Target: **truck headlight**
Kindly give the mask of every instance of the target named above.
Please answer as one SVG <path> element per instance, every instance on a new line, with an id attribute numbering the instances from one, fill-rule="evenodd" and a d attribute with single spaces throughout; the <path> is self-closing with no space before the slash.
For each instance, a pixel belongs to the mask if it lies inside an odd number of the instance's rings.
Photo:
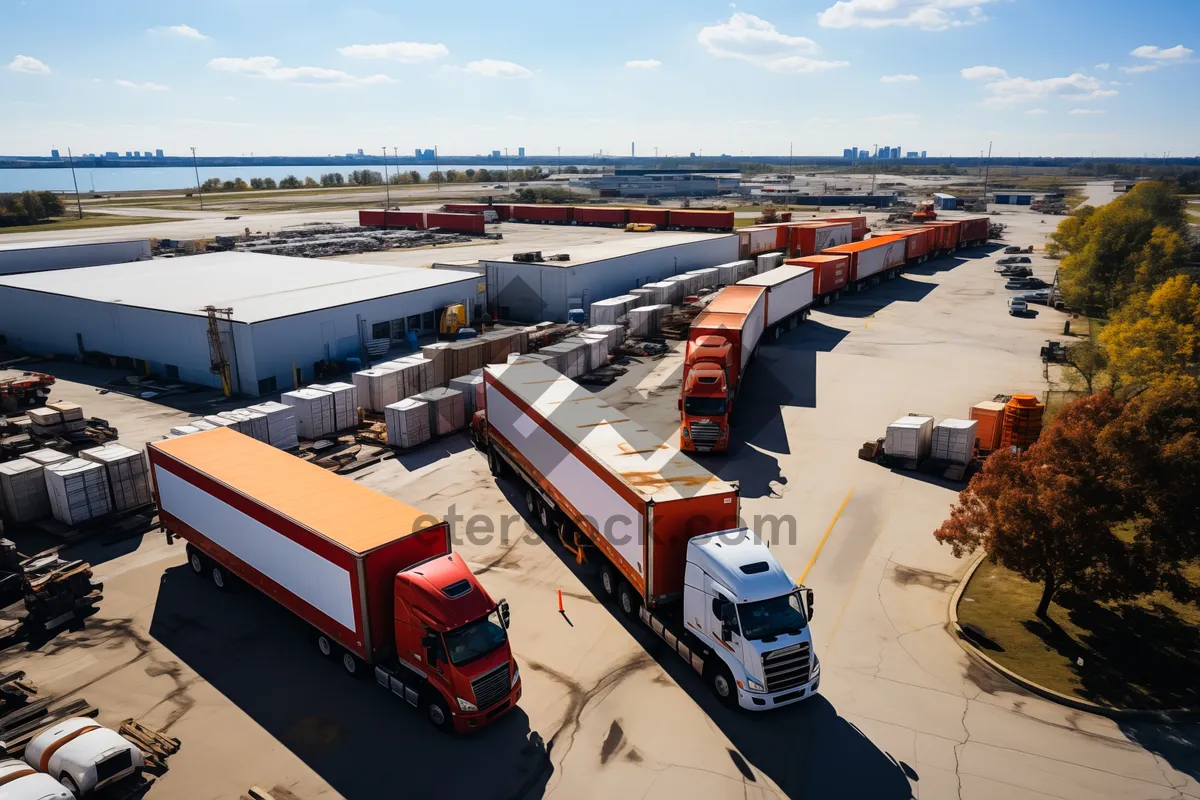
<path id="1" fill-rule="evenodd" d="M 510 683 L 510 689 L 516 685 L 520 678 L 519 673 L 519 668 L 514 665 L 512 677 Z"/>
<path id="2" fill-rule="evenodd" d="M 766 692 L 766 687 L 761 683 L 752 677 L 746 676 L 746 687 L 749 691 L 760 692 Z"/>
<path id="3" fill-rule="evenodd" d="M 814 655 L 814 662 L 813 667 L 810 673 L 810 679 L 814 679 L 820 675 L 821 667 L 820 661 Z"/>
<path id="4" fill-rule="evenodd" d="M 684 439 L 690 439 L 690 429 L 686 426 L 681 427 L 681 434 Z"/>
<path id="5" fill-rule="evenodd" d="M 474 712 L 478 710 L 476 705 L 461 698 L 456 698 L 460 710 L 464 712 Z"/>

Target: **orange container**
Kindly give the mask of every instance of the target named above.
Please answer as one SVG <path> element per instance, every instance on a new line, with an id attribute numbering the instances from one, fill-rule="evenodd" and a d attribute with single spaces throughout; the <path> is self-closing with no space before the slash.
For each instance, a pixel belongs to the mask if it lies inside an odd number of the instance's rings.
<path id="1" fill-rule="evenodd" d="M 1023 450 L 1035 443 L 1040 435 L 1044 406 L 1034 395 L 1024 394 L 1013 395 L 1005 407 L 1001 447 L 1014 447 Z"/>
<path id="2" fill-rule="evenodd" d="M 981 452 L 993 452 L 1001 447 L 1005 409 L 1005 404 L 992 401 L 985 401 L 972 406 L 969 413 L 969 419 L 978 422 L 977 431 L 978 447 Z"/>

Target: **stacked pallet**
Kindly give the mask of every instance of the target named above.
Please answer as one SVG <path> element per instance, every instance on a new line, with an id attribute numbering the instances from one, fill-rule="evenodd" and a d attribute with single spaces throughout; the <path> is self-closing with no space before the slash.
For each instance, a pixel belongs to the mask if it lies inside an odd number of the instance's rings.
<path id="1" fill-rule="evenodd" d="M 397 369 L 387 364 L 382 364 L 372 368 L 354 373 L 352 377 L 354 383 L 358 390 L 359 400 L 366 409 L 376 412 L 381 412 L 389 405 L 396 402 L 399 398 L 397 383 Z"/>
<path id="2" fill-rule="evenodd" d="M 339 431 L 356 427 L 359 421 L 358 417 L 359 397 L 357 388 L 353 384 L 342 382 L 335 382 L 327 384 L 313 384 L 308 388 L 330 393 L 333 412 L 333 431 Z"/>
<path id="3" fill-rule="evenodd" d="M 482 374 L 474 374 L 450 379 L 449 388 L 462 393 L 464 402 L 464 414 L 469 420 L 478 411 L 486 408 L 484 380 Z"/>
<path id="4" fill-rule="evenodd" d="M 756 270 L 755 274 L 761 274 L 776 268 L 782 265 L 784 260 L 784 254 L 780 253 L 770 253 L 757 256 L 756 261 Z"/>
<path id="5" fill-rule="evenodd" d="M 300 439 L 313 440 L 333 432 L 335 427 L 333 399 L 330 393 L 310 387 L 283 393 L 281 397 L 281 403 L 295 408 L 297 434 Z"/>
<path id="6" fill-rule="evenodd" d="M 84 699 L 76 699 L 59 705 L 59 698 L 53 696 L 37 699 L 38 690 L 34 685 L 25 681 L 25 674 L 22 670 L 0 676 L 0 737 L 4 753 L 11 757 L 20 758 L 30 740 L 45 728 L 63 719 L 83 716 L 96 717 L 99 711 Z"/>
<path id="7" fill-rule="evenodd" d="M 63 426 L 66 432 L 72 433 L 84 430 L 87 425 L 82 406 L 69 401 L 60 400 L 45 403 L 45 408 L 60 413 Z"/>
<path id="8" fill-rule="evenodd" d="M 26 615 L 22 622 L 29 631 L 48 631 L 92 611 L 95 604 L 102 599 L 102 584 L 93 584 L 90 563 L 79 560 L 67 561 L 57 556 L 58 548 L 53 548 L 19 562 Z"/>
<path id="9" fill-rule="evenodd" d="M 586 333 L 602 335 L 606 338 L 609 352 L 617 350 L 621 345 L 625 336 L 625 330 L 623 326 L 619 325 L 596 325 L 586 329 Z"/>
<path id="10" fill-rule="evenodd" d="M 31 433 L 40 437 L 51 437 L 63 434 L 66 430 L 61 413 L 52 409 L 42 407 L 30 409 L 25 413 L 29 419 Z"/>
<path id="11" fill-rule="evenodd" d="M 390 405 L 385 410 L 387 444 L 404 448 L 410 448 L 427 442 L 431 437 L 430 419 L 431 415 L 428 403 L 410 397 Z"/>
<path id="12" fill-rule="evenodd" d="M 705 268 L 692 271 L 686 274 L 695 276 L 697 280 L 697 290 L 714 289 L 720 284 L 720 270 L 714 267 L 712 268 Z"/>
<path id="13" fill-rule="evenodd" d="M 79 451 L 80 458 L 101 465 L 106 476 L 112 508 L 119 512 L 137 508 L 148 504 L 152 501 L 149 471 L 144 453 L 114 442 L 98 447 Z"/>
<path id="14" fill-rule="evenodd" d="M 51 516 L 66 525 L 74 526 L 109 514 L 113 510 L 109 495 L 108 481 L 104 469 L 100 464 L 80 458 L 76 458 L 45 467 L 44 474 L 50 499 Z"/>
<path id="15" fill-rule="evenodd" d="M 265 441 L 275 447 L 282 449 L 292 449 L 298 445 L 298 439 L 295 408 L 273 401 L 269 401 L 264 403 L 250 406 L 248 410 L 262 414 L 265 418 L 267 431 L 267 437 Z"/>
<path id="16" fill-rule="evenodd" d="M 644 338 L 656 336 L 660 333 L 664 316 L 672 308 L 667 305 L 653 305 L 631 310 L 629 316 L 630 328 L 629 332 L 631 336 Z"/>
<path id="17" fill-rule="evenodd" d="M 228 426 L 243 434 L 260 441 L 267 442 L 269 437 L 266 415 L 248 408 L 246 409 L 237 409 L 221 412 L 216 416 L 226 419 L 231 420 L 233 424 Z"/>
<path id="18" fill-rule="evenodd" d="M 45 518 L 50 514 L 49 496 L 43 473 L 44 469 L 43 465 L 27 458 L 21 458 L 0 464 L 0 508 L 5 518 L 13 522 L 30 522 Z"/>
<path id="19" fill-rule="evenodd" d="M 679 293 L 678 282 L 666 281 L 659 281 L 644 284 L 641 288 L 644 290 L 651 290 L 653 294 L 649 304 L 671 304 L 677 300 Z"/>
<path id="20" fill-rule="evenodd" d="M 155 770 L 163 771 L 167 769 L 166 759 L 177 752 L 181 746 L 180 740 L 172 737 L 168 737 L 159 731 L 154 730 L 130 718 L 122 722 L 118 732 L 123 737 L 138 747 L 142 754 L 145 764 Z"/>
<path id="21" fill-rule="evenodd" d="M 465 425 L 465 407 L 462 392 L 438 387 L 417 395 L 410 399 L 421 401 L 428 404 L 431 435 L 443 436 L 462 429 Z"/>
<path id="22" fill-rule="evenodd" d="M 446 373 L 446 352 L 451 344 L 447 342 L 437 342 L 422 347 L 422 355 L 431 361 L 431 388 L 444 386 L 449 377 Z"/>
<path id="23" fill-rule="evenodd" d="M 756 274 L 756 262 L 752 260 L 742 260 L 719 265 L 716 268 L 719 274 L 719 285 L 731 285 L 735 284 L 739 281 Z"/>

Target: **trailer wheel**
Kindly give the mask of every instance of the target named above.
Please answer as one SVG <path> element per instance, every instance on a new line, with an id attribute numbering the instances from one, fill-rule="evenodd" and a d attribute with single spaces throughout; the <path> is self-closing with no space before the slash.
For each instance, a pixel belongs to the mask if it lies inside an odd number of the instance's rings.
<path id="1" fill-rule="evenodd" d="M 488 463 L 491 474 L 495 477 L 501 477 L 503 471 L 501 459 L 494 449 L 488 448 Z"/>
<path id="2" fill-rule="evenodd" d="M 201 575 L 204 573 L 206 564 L 204 555 L 190 543 L 185 547 L 189 565 L 193 572 L 197 575 Z"/>
<path id="3" fill-rule="evenodd" d="M 361 677 L 363 673 L 363 665 L 360 659 L 352 653 L 346 651 L 342 653 L 342 665 L 347 674 L 351 677 L 357 679 Z"/>
<path id="4" fill-rule="evenodd" d="M 443 732 L 448 732 L 451 728 L 451 717 L 449 709 L 444 700 L 439 696 L 431 692 L 426 704 L 426 716 L 431 725 L 436 729 Z"/>
<path id="5" fill-rule="evenodd" d="M 827 306 L 828 306 L 831 300 L 830 296 L 829 295 L 825 295 L 822 299 L 822 305 Z"/>
<path id="6" fill-rule="evenodd" d="M 213 564 L 211 568 L 210 573 L 213 583 L 220 589 L 225 590 L 230 584 L 230 573 L 222 566 L 218 564 Z"/>
<path id="7" fill-rule="evenodd" d="M 552 530 L 551 521 L 550 510 L 544 502 L 538 502 L 538 518 L 543 530 L 548 532 Z"/>
<path id="8" fill-rule="evenodd" d="M 65 772 L 60 775 L 59 782 L 72 796 L 78 798 L 83 796 L 76 782 L 68 773 Z"/>
<path id="9" fill-rule="evenodd" d="M 731 707 L 737 704 L 737 696 L 734 681 L 727 667 L 712 655 L 707 677 L 710 687 L 720 702 L 725 705 Z"/>
<path id="10" fill-rule="evenodd" d="M 834 292 L 833 299 L 835 301 L 840 299 L 840 290 Z"/>
<path id="11" fill-rule="evenodd" d="M 783 331 L 782 326 L 778 325 L 773 328 L 773 339 L 778 340 L 783 336 Z"/>
<path id="12" fill-rule="evenodd" d="M 616 596 L 618 588 L 618 577 L 615 569 L 609 562 L 603 562 L 600 568 L 602 593 L 606 598 L 611 599 Z"/>
<path id="13" fill-rule="evenodd" d="M 618 604 L 623 614 L 628 617 L 635 618 L 638 614 L 641 602 L 639 597 L 630 585 L 625 581 L 621 581 L 619 586 L 618 595 Z"/>
<path id="14" fill-rule="evenodd" d="M 788 325 L 789 330 L 794 329 L 798 325 L 799 321 L 799 315 L 794 315 L 789 318 Z"/>
<path id="15" fill-rule="evenodd" d="M 536 515 L 537 509 L 537 501 L 533 492 L 532 488 L 526 487 L 525 498 L 527 512 L 531 515 Z"/>
<path id="16" fill-rule="evenodd" d="M 331 657 L 334 651 L 335 647 L 332 641 L 327 636 L 319 632 L 315 639 L 316 645 L 321 655 L 327 658 Z"/>

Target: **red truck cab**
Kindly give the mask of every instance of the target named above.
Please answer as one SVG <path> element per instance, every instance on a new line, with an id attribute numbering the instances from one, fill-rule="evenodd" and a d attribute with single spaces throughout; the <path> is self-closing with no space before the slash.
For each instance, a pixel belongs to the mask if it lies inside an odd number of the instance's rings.
<path id="1" fill-rule="evenodd" d="M 718 334 L 707 334 L 688 341 L 686 349 L 680 406 L 681 412 L 681 450 L 692 451 L 699 449 L 720 452 L 728 449 L 729 424 L 728 419 L 732 410 L 734 398 L 729 394 L 731 370 L 736 370 L 734 346 L 729 340 Z"/>

